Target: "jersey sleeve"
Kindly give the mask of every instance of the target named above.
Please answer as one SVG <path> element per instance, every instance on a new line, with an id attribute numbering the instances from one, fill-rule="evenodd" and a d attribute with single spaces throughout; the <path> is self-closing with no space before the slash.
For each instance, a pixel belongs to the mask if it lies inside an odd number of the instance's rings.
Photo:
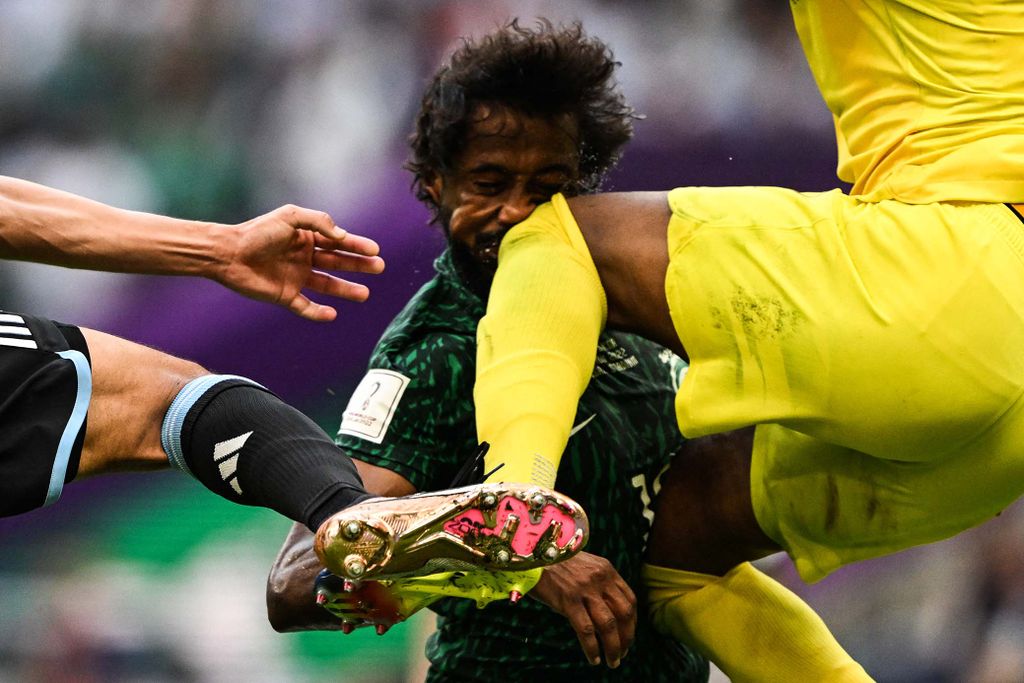
<path id="1" fill-rule="evenodd" d="M 550 204 L 542 205 L 523 223 L 512 229 L 504 239 L 499 253 L 499 267 L 491 289 L 487 313 L 478 326 L 476 382 L 474 392 L 478 437 L 491 445 L 485 465 L 492 481 L 519 481 L 552 487 L 577 409 L 577 403 L 592 376 L 598 340 L 606 318 L 606 297 L 589 251 L 563 197 L 556 195 Z"/>
<path id="2" fill-rule="evenodd" d="M 351 457 L 395 472 L 406 478 L 419 492 L 447 488 L 463 463 L 474 452 L 476 443 L 473 425 L 471 393 L 472 385 L 473 339 L 435 334 L 402 349 L 372 356 L 370 368 L 353 393 L 343 414 L 336 441 Z"/>

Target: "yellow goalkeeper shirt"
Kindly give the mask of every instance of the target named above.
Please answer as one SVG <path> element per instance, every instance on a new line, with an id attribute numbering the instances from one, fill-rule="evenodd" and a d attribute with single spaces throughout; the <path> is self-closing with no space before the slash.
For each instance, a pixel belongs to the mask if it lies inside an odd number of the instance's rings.
<path id="1" fill-rule="evenodd" d="M 796 25 L 815 79 L 835 120 L 839 149 L 838 177 L 853 184 L 852 194 L 870 202 L 892 198 L 911 203 L 942 201 L 1024 202 L 1024 3 L 1017 0 L 790 0 Z"/>

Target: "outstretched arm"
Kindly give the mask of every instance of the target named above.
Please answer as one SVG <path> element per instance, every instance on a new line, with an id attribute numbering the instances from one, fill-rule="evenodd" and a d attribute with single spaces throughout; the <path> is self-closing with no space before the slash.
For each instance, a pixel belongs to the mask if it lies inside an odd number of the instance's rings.
<path id="1" fill-rule="evenodd" d="M 23 180 L 0 176 L 0 258 L 34 261 L 68 267 L 107 271 L 207 277 L 251 298 L 279 304 L 310 320 L 332 321 L 337 313 L 332 307 L 311 302 L 300 290 L 309 290 L 354 301 L 366 300 L 369 289 L 329 274 L 324 270 L 377 273 L 384 270 L 377 243 L 338 228 L 327 213 L 289 205 L 238 225 L 183 220 L 121 209 Z"/>

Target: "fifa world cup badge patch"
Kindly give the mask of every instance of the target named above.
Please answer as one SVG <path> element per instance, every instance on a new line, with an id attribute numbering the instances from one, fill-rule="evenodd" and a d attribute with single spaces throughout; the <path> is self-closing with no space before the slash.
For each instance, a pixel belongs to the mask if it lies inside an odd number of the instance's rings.
<path id="1" fill-rule="evenodd" d="M 381 369 L 370 369 L 354 391 L 344 412 L 338 433 L 355 436 L 378 444 L 382 442 L 406 387 L 411 379 L 397 372 Z"/>

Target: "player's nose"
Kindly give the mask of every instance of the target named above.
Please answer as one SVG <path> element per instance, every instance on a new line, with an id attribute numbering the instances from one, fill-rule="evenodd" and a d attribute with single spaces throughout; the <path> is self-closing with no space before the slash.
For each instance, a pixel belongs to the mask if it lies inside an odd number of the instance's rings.
<path id="1" fill-rule="evenodd" d="M 537 206 L 538 202 L 535 197 L 524 191 L 518 189 L 514 189 L 509 192 L 502 203 L 498 216 L 498 222 L 504 227 L 510 227 L 521 222 L 527 218 Z"/>

